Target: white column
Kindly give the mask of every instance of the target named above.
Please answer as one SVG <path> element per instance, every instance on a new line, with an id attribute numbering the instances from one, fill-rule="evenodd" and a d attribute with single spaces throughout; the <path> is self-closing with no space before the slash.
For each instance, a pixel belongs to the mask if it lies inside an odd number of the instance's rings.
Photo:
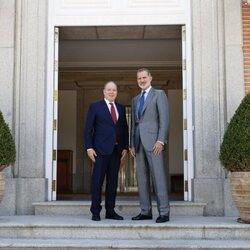
<path id="1" fill-rule="evenodd" d="M 223 182 L 222 176 L 223 172 L 219 160 L 219 152 L 221 133 L 221 125 L 223 124 L 224 108 L 220 108 L 224 101 L 224 94 L 223 90 L 225 85 L 225 79 L 222 77 L 225 71 L 224 48 L 224 36 L 222 35 L 224 31 L 224 16 L 223 1 L 213 0 L 192 0 L 193 20 L 193 69 L 194 82 L 193 93 L 194 111 L 193 115 L 194 123 L 194 161 L 195 165 L 194 182 L 194 201 L 207 203 L 205 214 L 210 215 L 223 215 L 224 211 Z"/>
<path id="2" fill-rule="evenodd" d="M 18 158 L 15 167 L 15 178 L 17 178 L 17 214 L 33 214 L 32 202 L 39 201 L 43 201 L 46 199 L 45 160 L 45 101 L 46 82 L 45 80 L 46 54 L 47 10 L 47 1 L 41 0 L 24 0 L 17 1 L 16 12 L 17 19 L 16 24 L 16 33 L 18 37 L 16 41 L 16 56 L 15 60 L 16 70 L 16 74 L 15 85 L 16 91 L 15 98 L 19 101 L 15 103 L 16 118 L 16 134 L 18 135 L 17 148 Z"/>

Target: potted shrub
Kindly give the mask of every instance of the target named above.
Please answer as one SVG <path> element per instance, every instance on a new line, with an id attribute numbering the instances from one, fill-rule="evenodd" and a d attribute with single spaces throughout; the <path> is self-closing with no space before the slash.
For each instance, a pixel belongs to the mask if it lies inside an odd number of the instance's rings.
<path id="1" fill-rule="evenodd" d="M 224 135 L 223 141 L 220 148 L 220 160 L 225 169 L 231 172 L 230 180 L 233 199 L 238 210 L 240 215 L 239 222 L 250 223 L 250 93 L 248 93 L 243 99 L 241 103 L 237 109 L 228 126 Z"/>
<path id="2" fill-rule="evenodd" d="M 3 117 L 1 110 L 0 113 L 0 203 L 3 197 L 5 184 L 5 176 L 3 172 L 3 171 L 6 167 L 12 163 L 14 163 L 16 156 L 15 143 L 8 125 L 5 121 Z"/>

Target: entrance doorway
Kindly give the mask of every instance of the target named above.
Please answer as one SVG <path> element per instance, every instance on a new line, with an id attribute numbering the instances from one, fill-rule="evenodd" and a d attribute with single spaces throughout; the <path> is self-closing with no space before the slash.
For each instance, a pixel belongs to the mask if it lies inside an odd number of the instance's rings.
<path id="1" fill-rule="evenodd" d="M 183 140 L 183 113 L 182 58 L 182 26 L 177 25 L 153 26 L 127 26 L 65 27 L 59 28 L 59 70 L 58 93 L 58 128 L 57 161 L 57 199 L 81 200 L 89 197 L 90 189 L 91 163 L 83 149 L 83 132 L 86 115 L 90 103 L 103 98 L 102 90 L 105 83 L 111 80 L 117 83 L 119 89 L 117 101 L 126 105 L 128 124 L 130 120 L 130 105 L 132 97 L 140 93 L 136 81 L 136 72 L 138 68 L 145 67 L 149 68 L 153 77 L 152 85 L 156 88 L 164 89 L 169 99 L 170 115 L 171 123 L 168 147 L 165 153 L 170 195 L 170 200 L 183 200 L 184 189 Z M 125 165 L 120 168 L 118 193 L 120 197 L 137 197 L 137 187 L 135 171 L 135 163 L 130 156 Z"/>

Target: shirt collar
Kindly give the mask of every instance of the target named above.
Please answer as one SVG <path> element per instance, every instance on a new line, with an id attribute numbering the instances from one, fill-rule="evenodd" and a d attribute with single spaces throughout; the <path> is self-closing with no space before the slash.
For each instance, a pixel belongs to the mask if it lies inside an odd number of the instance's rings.
<path id="1" fill-rule="evenodd" d="M 151 85 L 150 87 L 145 90 L 142 91 L 141 90 L 141 94 L 143 91 L 145 92 L 145 95 L 147 95 L 152 87 Z"/>
<path id="2" fill-rule="evenodd" d="M 115 106 L 115 102 L 113 101 L 114 102 L 108 101 L 105 97 L 104 100 L 109 107 L 110 103 L 113 103 Z"/>

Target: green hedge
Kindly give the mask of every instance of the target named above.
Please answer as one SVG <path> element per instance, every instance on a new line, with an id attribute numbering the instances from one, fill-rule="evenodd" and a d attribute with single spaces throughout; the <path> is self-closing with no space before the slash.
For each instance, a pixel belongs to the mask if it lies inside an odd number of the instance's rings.
<path id="1" fill-rule="evenodd" d="M 15 143 L 11 134 L 11 132 L 8 125 L 5 121 L 3 117 L 1 110 L 0 112 L 0 166 L 7 166 L 12 163 L 15 162 L 16 156 L 16 154 Z M 0 167 L 0 172 L 3 168 L 5 167 Z"/>
<path id="2" fill-rule="evenodd" d="M 250 172 L 250 92 L 243 99 L 227 127 L 220 150 L 220 160 L 224 168 L 232 172 Z"/>

